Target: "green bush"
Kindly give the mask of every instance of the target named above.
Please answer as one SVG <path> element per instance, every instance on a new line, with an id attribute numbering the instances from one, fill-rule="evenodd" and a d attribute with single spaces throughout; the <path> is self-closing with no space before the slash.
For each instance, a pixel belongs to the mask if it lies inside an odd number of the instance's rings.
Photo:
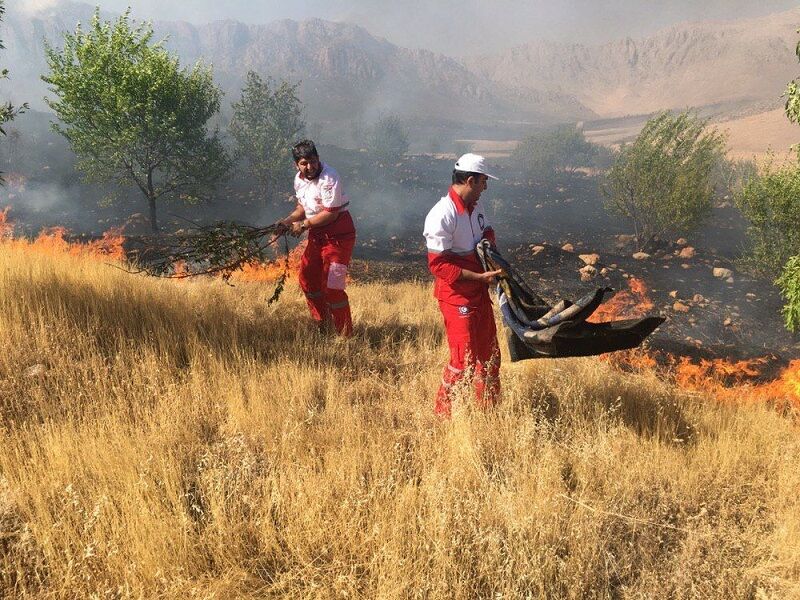
<path id="1" fill-rule="evenodd" d="M 749 224 L 747 231 L 749 246 L 742 260 L 743 266 L 753 274 L 773 278 L 777 276 L 790 257 L 800 254 L 800 161 L 775 166 L 772 161 L 765 164 L 760 175 L 751 178 L 736 197 L 736 203 Z"/>
<path id="2" fill-rule="evenodd" d="M 707 127 L 708 122 L 689 112 L 677 114 L 663 112 L 649 120 L 634 142 L 623 147 L 610 171 L 603 191 L 606 197 L 606 206 L 609 211 L 630 219 L 633 224 L 638 247 L 642 249 L 655 239 L 662 237 L 668 232 L 684 235 L 699 227 L 710 214 L 714 190 L 711 177 L 714 166 L 724 153 L 725 139 L 723 135 Z"/>
<path id="3" fill-rule="evenodd" d="M 721 155 L 713 168 L 711 177 L 713 186 L 717 196 L 725 199 L 732 198 L 739 194 L 747 183 L 758 174 L 758 166 L 754 160 L 738 159 L 729 159 Z"/>
<path id="4" fill-rule="evenodd" d="M 6 135 L 4 124 L 14 119 L 16 115 L 24 111 L 29 106 L 25 103 L 20 107 L 16 108 L 9 102 L 0 105 L 0 135 Z M 0 68 L 0 80 L 8 78 L 8 69 Z M 4 1 L 0 0 L 0 21 L 1 23 L 5 10 Z M 0 173 L 0 184 L 3 183 L 2 173 Z M 0 39 L 0 49 L 4 48 L 2 41 Z"/>
<path id="5" fill-rule="evenodd" d="M 521 171 L 523 175 L 531 179 L 550 179 L 562 173 L 573 173 L 578 168 L 596 166 L 598 158 L 607 157 L 609 151 L 587 141 L 582 130 L 572 125 L 563 125 L 555 128 L 528 136 L 518 144 L 511 156 L 512 164 Z"/>

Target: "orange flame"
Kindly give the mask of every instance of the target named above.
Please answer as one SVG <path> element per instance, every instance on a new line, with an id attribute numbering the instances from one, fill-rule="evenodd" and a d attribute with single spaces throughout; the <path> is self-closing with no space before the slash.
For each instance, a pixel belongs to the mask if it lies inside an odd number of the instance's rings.
<path id="1" fill-rule="evenodd" d="M 13 235 L 14 225 L 8 221 L 8 214 L 11 208 L 12 207 L 8 206 L 0 212 L 0 240 L 5 239 L 11 238 Z"/>
<path id="2" fill-rule="evenodd" d="M 68 232 L 64 227 L 51 227 L 43 230 L 34 241 L 29 243 L 31 248 L 41 252 L 57 254 L 68 254 L 74 256 L 82 256 L 97 259 L 119 261 L 124 260 L 125 256 L 123 245 L 125 239 L 122 233 L 122 228 L 111 228 L 103 234 L 101 239 L 91 241 L 84 243 L 67 241 L 66 236 Z"/>
<path id="3" fill-rule="evenodd" d="M 731 362 L 724 359 L 702 359 L 696 364 L 687 357 L 681 357 L 675 367 L 675 380 L 680 387 L 692 390 L 718 392 L 724 389 L 728 389 L 728 385 L 746 385 L 761 374 L 759 367 L 767 362 L 766 358 L 761 358 Z"/>
<path id="4" fill-rule="evenodd" d="M 266 263 L 254 262 L 246 264 L 242 269 L 233 273 L 231 279 L 236 281 L 263 282 L 271 283 L 277 281 L 280 276 L 284 273 L 285 263 L 283 258 L 281 258 L 272 263 Z M 306 246 L 306 242 L 302 242 L 294 249 L 289 253 L 289 275 L 292 277 L 296 276 L 299 272 L 302 257 Z"/>
<path id="5" fill-rule="evenodd" d="M 654 304 L 648 295 L 649 289 L 643 280 L 632 277 L 628 279 L 629 291 L 625 290 L 616 293 L 611 300 L 600 305 L 596 311 L 586 321 L 596 323 L 623 318 L 637 318 L 645 316 L 648 312 L 654 308 Z"/>
<path id="6" fill-rule="evenodd" d="M 18 247 L 22 247 L 40 252 L 52 254 L 66 254 L 104 260 L 121 261 L 125 259 L 123 228 L 112 228 L 105 232 L 100 239 L 83 242 L 71 242 L 66 239 L 68 232 L 65 227 L 54 227 L 43 229 L 34 241 L 23 238 L 13 238 L 14 224 L 7 218 L 11 207 L 7 207 L 0 212 L 0 240 L 10 243 Z"/>
<path id="7" fill-rule="evenodd" d="M 186 278 L 189 274 L 185 261 L 179 260 L 181 261 L 175 261 L 172 266 L 173 270 L 172 276 L 178 278 Z"/>
<path id="8" fill-rule="evenodd" d="M 11 240 L 15 226 L 8 220 L 9 206 L 0 212 L 0 240 L 7 239 L 17 245 L 40 252 L 51 254 L 65 254 L 106 261 L 124 261 L 126 257 L 123 232 L 124 227 L 112 228 L 105 232 L 100 239 L 84 242 L 68 240 L 68 229 L 59 226 L 43 229 L 33 241 L 22 239 Z M 234 273 L 232 279 L 239 281 L 261 282 L 274 283 L 284 272 L 285 264 L 282 257 L 274 262 L 268 263 L 255 262 L 245 265 L 243 269 Z M 289 275 L 296 276 L 299 270 L 306 243 L 304 241 L 289 253 Z M 179 261 L 173 265 L 173 275 L 179 278 L 187 276 L 189 272 L 185 262 Z"/>
<path id="9" fill-rule="evenodd" d="M 662 371 L 680 388 L 689 391 L 705 393 L 722 402 L 774 402 L 779 406 L 793 406 L 800 409 L 800 360 L 792 360 L 776 379 L 761 384 L 756 380 L 762 376 L 764 366 L 770 362 L 770 357 L 761 357 L 747 360 L 731 361 L 724 359 L 702 359 L 695 361 L 685 356 L 677 356 L 639 349 L 608 354 L 603 357 L 618 368 L 633 369 L 638 371 L 655 370 Z"/>
<path id="10" fill-rule="evenodd" d="M 637 347 L 632 349 L 619 351 L 600 355 L 601 360 L 606 361 L 619 368 L 629 370 L 643 371 L 654 370 L 658 368 L 659 364 L 655 354 L 646 349 Z"/>

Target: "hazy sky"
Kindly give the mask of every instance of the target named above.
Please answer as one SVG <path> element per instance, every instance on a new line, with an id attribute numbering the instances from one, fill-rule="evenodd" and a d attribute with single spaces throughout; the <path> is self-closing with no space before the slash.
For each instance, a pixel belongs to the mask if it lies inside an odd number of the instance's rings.
<path id="1" fill-rule="evenodd" d="M 759 15 L 798 7 L 796 0 L 618 0 L 398 0 L 390 1 L 346 0 L 191 0 L 94 0 L 104 11 L 122 11 L 130 4 L 134 18 L 158 20 L 183 20 L 199 23 L 228 18 L 251 23 L 263 23 L 282 18 L 301 19 L 312 17 L 353 22 L 366 27 L 370 32 L 402 46 L 425 48 L 452 55 L 486 52 L 544 38 L 552 40 L 594 43 L 627 36 L 640 37 L 676 23 L 692 20 L 725 20 Z M 24 8 L 45 7 L 57 0 L 14 0 L 6 5 L 8 10 L 20 5 Z"/>

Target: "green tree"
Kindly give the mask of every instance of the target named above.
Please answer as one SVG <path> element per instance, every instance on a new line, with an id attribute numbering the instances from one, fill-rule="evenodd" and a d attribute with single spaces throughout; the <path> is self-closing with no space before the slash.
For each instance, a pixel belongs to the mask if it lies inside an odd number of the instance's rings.
<path id="1" fill-rule="evenodd" d="M 409 149 L 408 132 L 401 119 L 394 115 L 380 117 L 369 130 L 366 136 L 366 147 L 370 157 L 385 166 L 401 159 Z"/>
<path id="2" fill-rule="evenodd" d="M 782 254 L 792 254 L 783 267 L 781 275 L 776 282 L 780 289 L 786 303 L 783 310 L 786 328 L 795 333 L 800 327 L 800 245 L 797 238 L 797 197 L 797 193 L 800 188 L 797 184 L 800 177 L 800 154 L 798 154 L 798 164 L 792 169 L 787 169 L 782 173 L 767 173 L 766 177 L 772 180 L 772 187 L 778 187 L 779 206 L 786 206 L 788 214 L 779 216 L 775 221 L 779 233 Z M 800 78 L 796 78 L 787 84 L 785 111 L 788 118 L 793 123 L 800 124 Z M 794 217 L 793 230 L 787 231 L 784 225 Z M 800 61 L 800 42 L 797 43 L 795 52 Z M 765 221 L 760 228 L 765 229 L 764 225 L 771 229 L 773 224 Z M 758 260 L 758 250 L 748 258 Z M 773 260 L 781 260 L 779 256 L 774 256 Z M 762 243 L 760 253 L 764 253 Z M 751 229 L 756 228 L 755 223 Z"/>
<path id="3" fill-rule="evenodd" d="M 747 234 L 749 246 L 742 262 L 755 275 L 774 277 L 780 273 L 782 267 L 790 257 L 800 253 L 800 180 L 800 161 L 776 165 L 771 160 L 762 166 L 761 173 L 751 178 L 736 196 L 736 203 L 748 223 Z"/>
<path id="4" fill-rule="evenodd" d="M 533 179 L 549 179 L 564 173 L 574 173 L 577 168 L 594 166 L 597 159 L 602 153 L 600 148 L 586 140 L 583 130 L 572 125 L 563 125 L 528 136 L 519 143 L 511 155 L 513 165 L 527 177 Z"/>
<path id="5" fill-rule="evenodd" d="M 237 146 L 237 155 L 245 160 L 249 172 L 261 185 L 267 200 L 277 187 L 277 182 L 291 172 L 291 147 L 305 127 L 302 104 L 296 94 L 298 85 L 285 82 L 277 83 L 269 77 L 265 82 L 256 72 L 249 71 L 240 101 L 233 104 L 233 116 L 229 128 Z"/>
<path id="6" fill-rule="evenodd" d="M 135 185 L 147 199 L 152 230 L 158 232 L 156 208 L 158 202 L 171 198 L 194 202 L 210 197 L 215 187 L 229 172 L 231 164 L 217 132 L 209 133 L 207 123 L 219 110 L 221 93 L 213 83 L 211 70 L 198 64 L 191 70 L 182 69 L 177 58 L 170 55 L 160 43 L 152 44 L 152 28 L 145 24 L 131 28 L 128 11 L 115 22 L 102 22 L 96 11 L 87 32 L 78 26 L 74 34 L 65 33 L 63 51 L 47 45 L 46 52 L 50 73 L 43 78 L 58 99 L 46 101 L 61 121 L 52 127 L 68 140 L 79 159 L 78 166 L 89 181 Z"/>
<path id="7" fill-rule="evenodd" d="M 25 103 L 20 107 L 14 107 L 11 102 L 6 102 L 0 105 L 0 135 L 6 136 L 6 132 L 4 127 L 6 123 L 14 119 L 19 114 L 29 107 Z M 0 79 L 7 79 L 9 72 L 7 68 L 0 68 Z M 0 22 L 2 22 L 3 15 L 5 14 L 5 9 L 4 0 L 0 0 Z M 0 49 L 4 49 L 5 47 L 0 39 Z M 2 173 L 0 171 L 0 184 L 3 183 Z"/>
<path id="8" fill-rule="evenodd" d="M 725 148 L 725 136 L 707 126 L 707 122 L 688 112 L 677 114 L 663 112 L 650 119 L 633 143 L 623 147 L 610 171 L 603 190 L 606 197 L 606 207 L 610 211 L 632 220 L 638 246 L 643 249 L 651 242 L 667 233 L 686 234 L 700 226 L 710 214 L 714 190 L 711 179 L 712 170 Z"/>

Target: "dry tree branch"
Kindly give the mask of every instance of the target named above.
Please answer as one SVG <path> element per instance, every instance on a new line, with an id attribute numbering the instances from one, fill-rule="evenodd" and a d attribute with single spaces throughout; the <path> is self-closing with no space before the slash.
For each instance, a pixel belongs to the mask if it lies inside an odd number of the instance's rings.
<path id="1" fill-rule="evenodd" d="M 286 226 L 276 223 L 262 228 L 229 221 L 221 221 L 208 225 L 201 225 L 190 221 L 192 229 L 178 231 L 172 234 L 139 238 L 132 241 L 137 245 L 129 254 L 131 268 L 124 270 L 137 274 L 142 273 L 163 278 L 180 279 L 204 275 L 219 275 L 226 283 L 235 272 L 255 263 L 268 264 L 277 262 L 273 246 L 283 238 L 285 253 L 283 261 L 284 272 L 277 279 L 275 291 L 268 301 L 269 305 L 278 300 L 288 276 L 289 266 L 289 252 Z"/>

